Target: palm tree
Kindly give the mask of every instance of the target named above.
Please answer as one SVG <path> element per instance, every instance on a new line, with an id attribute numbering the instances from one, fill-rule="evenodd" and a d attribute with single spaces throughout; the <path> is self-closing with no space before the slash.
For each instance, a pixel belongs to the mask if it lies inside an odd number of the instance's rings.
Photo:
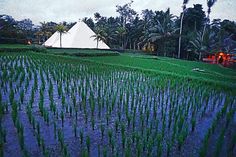
<path id="1" fill-rule="evenodd" d="M 42 31 L 38 31 L 33 35 L 35 35 L 38 41 L 38 44 L 42 44 L 40 42 L 41 40 L 42 35 L 43 37 L 43 32 Z"/>
<path id="2" fill-rule="evenodd" d="M 190 0 L 183 0 L 183 11 L 181 17 L 180 29 L 179 40 L 178 54 L 178 58 L 180 58 L 181 50 L 181 45 L 182 37 L 183 23 L 184 15 L 186 10 L 186 6 L 189 1 Z"/>
<path id="3" fill-rule="evenodd" d="M 149 30 L 150 31 L 148 28 L 144 28 L 144 30 L 142 32 L 142 36 L 139 38 L 140 42 L 138 42 L 137 47 L 138 45 L 138 50 L 140 50 L 140 45 L 144 45 L 144 46 L 150 42 L 151 40 L 149 36 L 150 34 Z"/>
<path id="4" fill-rule="evenodd" d="M 208 11 L 207 12 L 207 21 L 205 23 L 202 36 L 202 40 L 203 40 L 206 30 L 206 28 L 210 21 L 210 17 L 211 9 L 217 0 L 207 0 Z"/>
<path id="5" fill-rule="evenodd" d="M 64 25 L 60 24 L 58 26 L 57 24 L 56 30 L 59 32 L 60 36 L 60 49 L 62 46 L 62 34 L 66 33 L 66 29 Z"/>
<path id="6" fill-rule="evenodd" d="M 207 11 L 208 15 L 207 18 L 210 19 L 211 7 L 212 9 L 213 5 L 218 1 L 216 0 L 207 0 L 208 12 Z"/>
<path id="7" fill-rule="evenodd" d="M 103 36 L 107 39 L 106 40 L 107 45 L 110 45 L 113 40 L 114 42 L 115 38 L 114 38 L 116 34 L 115 35 L 114 29 L 112 29 L 108 27 L 107 26 L 105 30 L 104 28 L 104 32 L 105 36 Z"/>
<path id="8" fill-rule="evenodd" d="M 190 40 L 190 43 L 192 47 L 193 45 L 194 52 L 199 56 L 198 60 L 200 61 L 202 57 L 202 53 L 206 51 L 207 50 L 206 41 L 202 40 L 202 32 L 200 31 L 198 32 L 196 32 L 196 34 L 193 40 Z"/>
<path id="9" fill-rule="evenodd" d="M 163 15 L 163 19 L 162 21 L 158 20 L 157 21 L 155 25 L 149 29 L 150 34 L 148 36 L 149 40 L 148 38 L 149 43 L 150 41 L 152 42 L 159 41 L 163 47 L 164 54 L 166 57 L 166 43 L 167 39 L 168 39 L 173 36 L 176 31 L 180 29 L 179 28 L 175 28 L 173 20 L 171 20 L 175 17 L 171 14 L 170 15 L 170 11 L 168 8 L 167 10 Z"/>
<path id="10" fill-rule="evenodd" d="M 98 47 L 99 41 L 101 41 L 105 42 L 106 40 L 107 33 L 101 28 L 100 27 L 96 27 L 95 30 L 95 35 L 90 36 L 94 38 L 94 40 L 98 41 L 97 42 L 97 49 Z"/>
<path id="11" fill-rule="evenodd" d="M 52 34 L 52 32 L 51 28 L 48 23 L 44 22 L 40 22 L 41 25 L 39 30 L 34 34 L 37 38 L 38 40 L 38 44 L 41 44 L 41 39 L 44 43 Z"/>
<path id="12" fill-rule="evenodd" d="M 118 27 L 116 31 L 114 32 L 120 37 L 120 41 L 122 49 L 124 49 L 124 35 L 127 33 L 125 28 L 123 27 Z"/>
<path id="13" fill-rule="evenodd" d="M 40 22 L 41 25 L 39 35 L 40 33 L 43 38 L 43 42 L 46 41 L 47 38 L 50 33 L 50 32 L 49 28 L 48 23 L 44 22 Z"/>

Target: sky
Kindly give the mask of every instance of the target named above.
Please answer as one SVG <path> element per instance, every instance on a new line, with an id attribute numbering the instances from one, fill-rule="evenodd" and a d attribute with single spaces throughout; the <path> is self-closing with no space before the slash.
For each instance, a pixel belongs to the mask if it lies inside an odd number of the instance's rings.
<path id="1" fill-rule="evenodd" d="M 0 0 L 0 14 L 5 14 L 10 15 L 17 20 L 21 20 L 27 18 L 29 18 L 36 24 L 43 21 L 49 21 L 60 22 L 64 21 L 71 22 L 75 22 L 85 17 L 94 17 L 94 12 L 99 12 L 103 16 L 117 16 L 116 9 L 116 5 L 123 5 L 131 1 L 129 0 Z M 165 10 L 168 8 L 170 8 L 172 14 L 180 16 L 179 15 L 183 8 L 181 8 L 183 0 L 133 0 L 132 8 L 140 14 L 142 10 L 146 9 L 159 10 Z M 215 18 L 226 19 L 236 21 L 236 0 L 218 0 L 212 8 L 211 19 L 217 19 Z M 191 7 L 195 4 L 203 4 L 204 11 L 208 10 L 207 9 L 206 4 L 206 0 L 189 0 L 187 7 Z"/>

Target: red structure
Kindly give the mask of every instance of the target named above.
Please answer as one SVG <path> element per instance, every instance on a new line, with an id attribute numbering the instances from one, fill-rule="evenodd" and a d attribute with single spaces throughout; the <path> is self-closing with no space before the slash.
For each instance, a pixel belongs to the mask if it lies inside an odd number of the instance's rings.
<path id="1" fill-rule="evenodd" d="M 232 62 L 236 62 L 236 60 L 234 58 L 235 55 L 233 54 L 229 54 L 222 52 L 218 52 L 214 54 L 208 54 L 206 58 L 203 58 L 204 63 L 205 62 L 209 62 L 213 64 L 224 64 L 228 62 L 228 63 Z"/>

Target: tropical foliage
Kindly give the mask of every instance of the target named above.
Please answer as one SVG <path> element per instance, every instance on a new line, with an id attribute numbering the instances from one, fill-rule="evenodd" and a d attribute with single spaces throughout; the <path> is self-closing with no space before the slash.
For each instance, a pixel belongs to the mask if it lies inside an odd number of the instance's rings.
<path id="1" fill-rule="evenodd" d="M 60 38 L 60 47 L 62 47 L 62 35 L 66 33 L 66 29 L 64 25 L 60 24 L 56 26 L 56 31 L 59 32 Z"/>

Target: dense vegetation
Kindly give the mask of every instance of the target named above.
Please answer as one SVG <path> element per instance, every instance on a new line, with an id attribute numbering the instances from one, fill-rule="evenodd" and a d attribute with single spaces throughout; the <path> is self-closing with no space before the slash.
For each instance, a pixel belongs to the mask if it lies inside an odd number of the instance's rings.
<path id="1" fill-rule="evenodd" d="M 205 81 L 199 81 L 183 77 L 178 77 L 163 73 L 152 71 L 91 62 L 77 58 L 34 53 L 30 52 L 24 53 L 11 53 L 0 53 L 0 56 L 0 136 L 0 150 L 1 156 L 102 156 L 202 156 L 235 156 L 236 127 L 235 123 L 236 99 L 234 94 L 220 86 L 209 84 Z M 178 61 L 169 60 L 178 65 Z"/>
<path id="2" fill-rule="evenodd" d="M 119 49 L 132 49 L 137 50 L 144 49 L 147 51 L 153 51 L 158 55 L 201 60 L 206 53 L 212 53 L 222 51 L 229 53 L 236 47 L 236 25 L 234 21 L 215 19 L 210 19 L 211 9 L 217 1 L 215 0 L 207 0 L 208 8 L 207 10 L 203 10 L 202 5 L 198 4 L 188 8 L 186 6 L 189 0 L 183 0 L 183 11 L 179 17 L 174 16 L 170 13 L 170 9 L 162 11 L 155 11 L 147 9 L 143 10 L 140 15 L 134 10 L 132 8 L 132 1 L 124 5 L 118 5 L 116 9 L 120 16 L 115 17 L 105 17 L 98 13 L 94 13 L 94 20 L 90 17 L 85 17 L 83 20 L 88 26 L 94 30 L 97 35 L 96 38 L 103 40 L 112 48 Z M 57 30 L 62 33 L 72 27 L 76 23 L 71 23 L 63 22 L 59 24 L 52 22 L 43 22 L 37 27 L 28 19 L 20 21 L 15 21 L 12 17 L 5 15 L 0 15 L 0 23 L 2 27 L 0 27 L 0 43 L 7 42 L 17 43 L 16 42 L 24 43 L 28 40 L 41 44 Z"/>

